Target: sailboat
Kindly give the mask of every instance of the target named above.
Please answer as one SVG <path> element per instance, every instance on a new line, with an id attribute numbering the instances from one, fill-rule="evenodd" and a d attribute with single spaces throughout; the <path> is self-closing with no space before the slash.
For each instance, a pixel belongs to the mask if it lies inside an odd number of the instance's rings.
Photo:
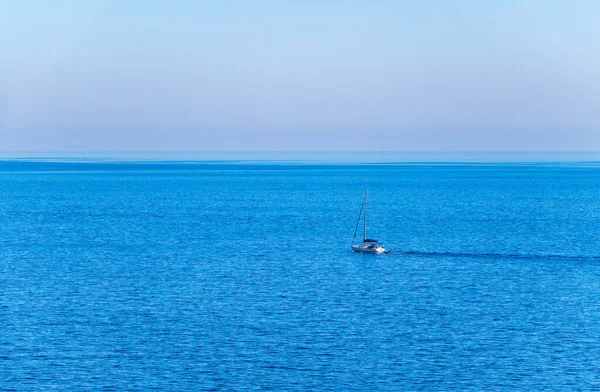
<path id="1" fill-rule="evenodd" d="M 384 253 L 386 251 L 383 244 L 379 243 L 377 239 L 371 239 L 367 237 L 367 218 L 368 196 L 368 189 L 366 189 L 363 201 L 361 207 L 354 234 L 351 247 L 353 252 L 365 253 L 378 254 Z M 363 237 L 362 246 L 359 241 L 359 243 L 355 243 L 355 241 L 360 221 L 364 211 L 363 226 Z"/>

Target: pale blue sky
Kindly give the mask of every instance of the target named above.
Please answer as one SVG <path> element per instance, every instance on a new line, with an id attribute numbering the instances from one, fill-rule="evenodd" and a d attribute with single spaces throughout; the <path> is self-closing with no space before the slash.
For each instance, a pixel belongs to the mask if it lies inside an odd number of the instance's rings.
<path id="1" fill-rule="evenodd" d="M 600 150 L 600 2 L 593 0 L 556 1 L 550 0 L 493 1 L 459 0 L 389 1 L 266 1 L 74 1 L 0 1 L 0 150 Z"/>

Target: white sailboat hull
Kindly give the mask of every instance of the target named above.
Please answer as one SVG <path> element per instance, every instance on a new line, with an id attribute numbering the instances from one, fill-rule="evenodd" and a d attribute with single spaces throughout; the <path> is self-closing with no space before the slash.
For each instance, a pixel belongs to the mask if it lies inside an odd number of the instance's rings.
<path id="1" fill-rule="evenodd" d="M 362 253 L 377 254 L 381 254 L 385 252 L 385 248 L 381 246 L 361 245 L 352 245 L 352 251 L 355 252 Z"/>

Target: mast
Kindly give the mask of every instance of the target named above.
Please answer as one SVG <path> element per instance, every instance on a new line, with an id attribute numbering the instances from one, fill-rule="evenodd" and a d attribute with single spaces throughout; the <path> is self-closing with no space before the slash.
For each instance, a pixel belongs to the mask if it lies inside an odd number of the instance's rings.
<path id="1" fill-rule="evenodd" d="M 367 238 L 367 225 L 366 227 L 367 221 L 367 213 L 368 193 L 368 189 L 365 190 L 364 210 L 364 219 L 363 238 L 363 244 L 364 244 Z"/>

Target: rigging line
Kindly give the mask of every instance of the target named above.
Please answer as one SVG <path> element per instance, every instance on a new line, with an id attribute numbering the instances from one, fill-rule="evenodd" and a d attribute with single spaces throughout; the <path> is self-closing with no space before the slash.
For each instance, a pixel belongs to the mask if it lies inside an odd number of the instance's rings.
<path id="1" fill-rule="evenodd" d="M 364 207 L 365 200 L 363 198 L 363 202 L 362 202 L 360 211 L 359 216 L 357 221 L 353 238 L 352 243 L 354 243 L 354 242 L 359 225 L 361 216 L 362 216 L 363 207 Z"/>

